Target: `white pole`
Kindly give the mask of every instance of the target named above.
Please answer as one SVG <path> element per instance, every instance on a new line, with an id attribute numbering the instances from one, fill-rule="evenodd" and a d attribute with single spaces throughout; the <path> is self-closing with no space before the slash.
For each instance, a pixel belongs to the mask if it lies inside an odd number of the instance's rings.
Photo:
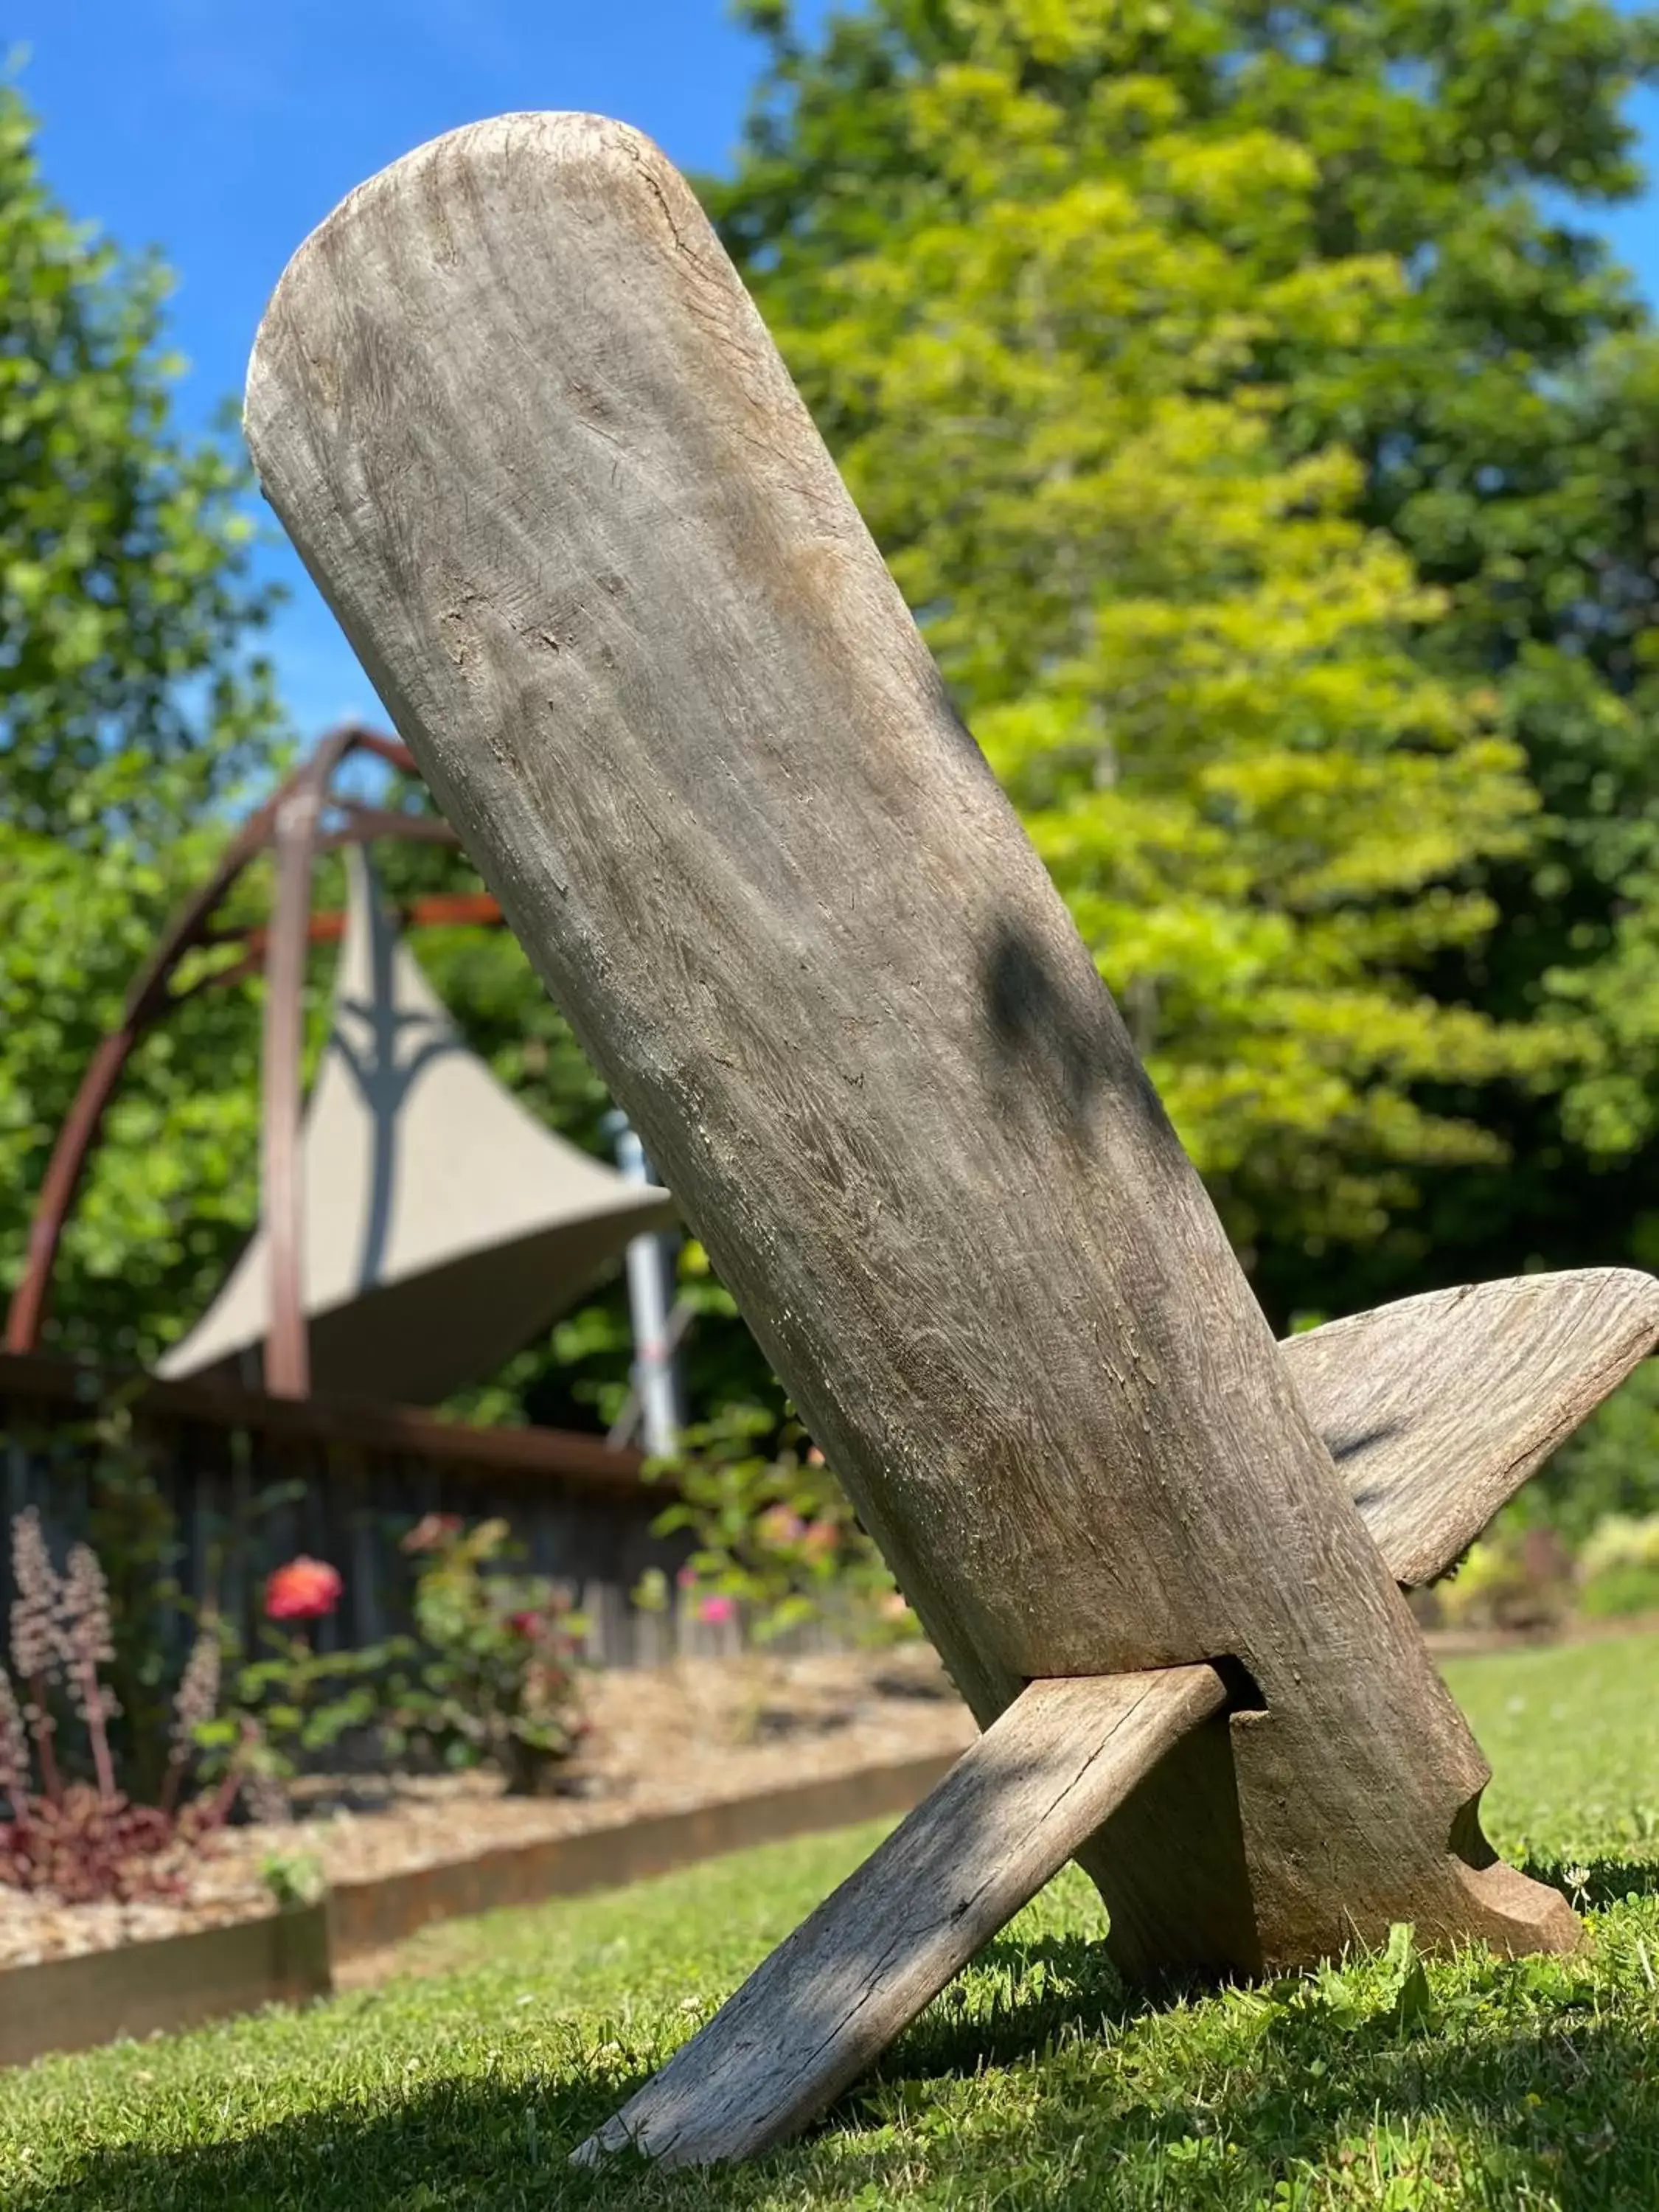
<path id="1" fill-rule="evenodd" d="M 667 1238 L 652 1232 L 632 1239 L 625 1250 L 634 1352 L 633 1375 L 641 1411 L 642 1445 L 647 1455 L 672 1453 L 683 1422 L 676 1364 L 669 1337 L 669 1253 Z M 628 1182 L 643 1185 L 653 1182 L 652 1170 L 641 1139 L 620 1112 L 609 1118 L 619 1170 Z"/>

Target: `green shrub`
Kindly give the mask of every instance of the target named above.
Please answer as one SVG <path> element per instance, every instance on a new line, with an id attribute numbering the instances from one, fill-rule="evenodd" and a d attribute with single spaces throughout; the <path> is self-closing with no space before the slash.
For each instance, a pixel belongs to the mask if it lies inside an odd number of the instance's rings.
<path id="1" fill-rule="evenodd" d="M 1576 1553 L 1611 1516 L 1640 1519 L 1659 1515 L 1659 1359 L 1644 1362 L 1557 1453 L 1517 1500 L 1521 1516 L 1528 1524 L 1551 1526 Z"/>
<path id="2" fill-rule="evenodd" d="M 1557 1626 L 1572 1609 L 1572 1560 L 1552 1529 L 1499 1522 L 1469 1551 L 1449 1579 L 1436 1587 L 1443 1618 L 1451 1626 L 1471 1629 L 1540 1629 Z"/>
<path id="3" fill-rule="evenodd" d="M 690 1533 L 696 1546 L 680 1575 L 680 1586 L 701 1617 L 712 1622 L 735 1618 L 750 1641 L 762 1644 L 809 1622 L 824 1622 L 860 1643 L 893 1642 L 917 1635 L 920 1627 L 832 1471 L 793 1418 L 778 1428 L 773 1414 L 757 1406 L 732 1405 L 685 1432 L 678 1455 L 653 1463 L 647 1472 L 675 1477 L 679 1498 L 653 1522 L 653 1534 Z M 635 1601 L 657 1610 L 669 1602 L 666 1580 L 659 1569 L 643 1577 Z"/>
<path id="4" fill-rule="evenodd" d="M 1597 1526 L 1579 1554 L 1579 1610 L 1594 1617 L 1614 1617 L 1659 1611 L 1659 1513 L 1640 1517 L 1618 1514 L 1607 1516 Z"/>
<path id="5" fill-rule="evenodd" d="M 468 1528 L 458 1516 L 430 1514 L 407 1534 L 403 1548 L 418 1562 L 414 1607 L 417 1638 L 414 1673 L 392 1693 L 385 1716 L 387 1747 L 394 1751 L 412 1740 L 428 1745 L 453 1768 L 494 1762 L 517 1794 L 538 1794 L 585 1731 L 576 1714 L 578 1640 L 584 1625 L 562 1589 L 546 1578 L 509 1571 L 519 1550 L 504 1520 L 488 1520 Z"/>

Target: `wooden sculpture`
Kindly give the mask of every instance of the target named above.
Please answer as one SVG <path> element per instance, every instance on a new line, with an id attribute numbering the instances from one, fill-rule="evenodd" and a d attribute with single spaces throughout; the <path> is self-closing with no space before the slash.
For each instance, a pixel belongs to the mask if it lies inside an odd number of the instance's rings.
<path id="1" fill-rule="evenodd" d="M 1112 1954 L 1129 1977 L 1293 1966 L 1411 1920 L 1425 1943 L 1480 1938 L 1508 1951 L 1571 1947 L 1578 1926 L 1562 1898 L 1494 1860 L 1477 1819 L 1487 1769 L 1431 1666 L 1398 1586 L 1443 1569 L 1537 1462 L 1659 1334 L 1659 1285 L 1616 1271 L 1525 1281 L 1412 1301 L 1278 1347 L 1060 899 L 972 742 L 748 297 L 684 180 L 635 131 L 592 116 L 522 114 L 466 129 L 421 149 L 356 191 L 295 255 L 265 316 L 249 375 L 246 425 L 263 485 L 512 925 L 649 1148 L 986 1731 L 947 1781 L 593 2142 L 686 2162 L 757 2151 L 817 2112 L 1070 1855 L 1080 1857 L 1108 1900 Z"/>

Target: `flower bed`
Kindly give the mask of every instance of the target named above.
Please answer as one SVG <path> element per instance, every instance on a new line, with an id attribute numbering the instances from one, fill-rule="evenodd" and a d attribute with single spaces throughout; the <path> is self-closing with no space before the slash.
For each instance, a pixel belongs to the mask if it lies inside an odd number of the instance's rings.
<path id="1" fill-rule="evenodd" d="M 0 1966 L 29 1972 L 113 1950 L 223 1932 L 330 1896 L 333 1948 L 494 1902 L 614 1879 L 803 1826 L 904 1809 L 966 1742 L 971 1729 L 928 1653 L 909 1645 L 915 1625 L 889 1585 L 872 1583 L 867 1540 L 836 1503 L 823 1462 L 801 1443 L 764 1459 L 744 1422 L 703 1436 L 678 1509 L 697 1540 L 678 1597 L 732 1632 L 739 1651 L 723 1662 L 682 1660 L 653 1674 L 589 1674 L 579 1662 L 586 1626 L 559 1582 L 523 1571 L 524 1549 L 505 1522 L 428 1511 L 401 1530 L 410 1581 L 402 1626 L 368 1644 L 342 1644 L 335 1624 L 346 1580 L 331 1561 L 300 1553 L 264 1577 L 252 1638 L 218 1604 L 222 1558 L 193 1600 L 171 1577 L 180 1534 L 150 1485 L 113 1486 L 98 1536 L 115 1560 L 112 1577 L 88 1542 L 51 1537 L 33 1504 L 14 1516 L 8 1671 L 0 1666 Z M 778 1636 L 834 1615 L 840 1632 L 874 1633 L 885 1658 L 789 1661 L 775 1654 Z M 635 1595 L 647 1607 L 666 1598 L 648 1574 Z"/>
<path id="2" fill-rule="evenodd" d="M 507 1796 L 501 1777 L 484 1770 L 431 1778 L 391 1774 L 313 1778 L 295 1787 L 294 1820 L 226 1830 L 180 1864 L 181 1894 L 69 1905 L 42 1893 L 0 1888 L 0 1966 L 15 1966 L 252 1919 L 270 1912 L 273 1898 L 461 1862 L 489 1850 L 573 1836 L 797 1784 L 960 1752 L 972 1737 L 972 1725 L 926 1646 L 882 1653 L 732 1661 L 683 1661 L 668 1668 L 613 1672 L 590 1677 L 584 1702 L 591 1729 L 562 1771 L 561 1793 L 543 1799 Z"/>

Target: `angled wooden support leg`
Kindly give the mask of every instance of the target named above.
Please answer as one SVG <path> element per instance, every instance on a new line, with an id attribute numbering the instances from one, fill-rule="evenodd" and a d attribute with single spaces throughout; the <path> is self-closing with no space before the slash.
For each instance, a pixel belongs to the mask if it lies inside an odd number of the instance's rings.
<path id="1" fill-rule="evenodd" d="M 1223 1706 L 1226 1690 L 1214 1669 L 1201 1665 L 1145 1674 L 1040 1681 L 1029 1686 L 888 1839 L 769 1957 L 697 2035 L 575 2155 L 582 2164 L 631 2146 L 669 2166 L 754 2155 L 801 2128 L 848 2086 L 1131 1794 L 1171 1746 Z"/>

